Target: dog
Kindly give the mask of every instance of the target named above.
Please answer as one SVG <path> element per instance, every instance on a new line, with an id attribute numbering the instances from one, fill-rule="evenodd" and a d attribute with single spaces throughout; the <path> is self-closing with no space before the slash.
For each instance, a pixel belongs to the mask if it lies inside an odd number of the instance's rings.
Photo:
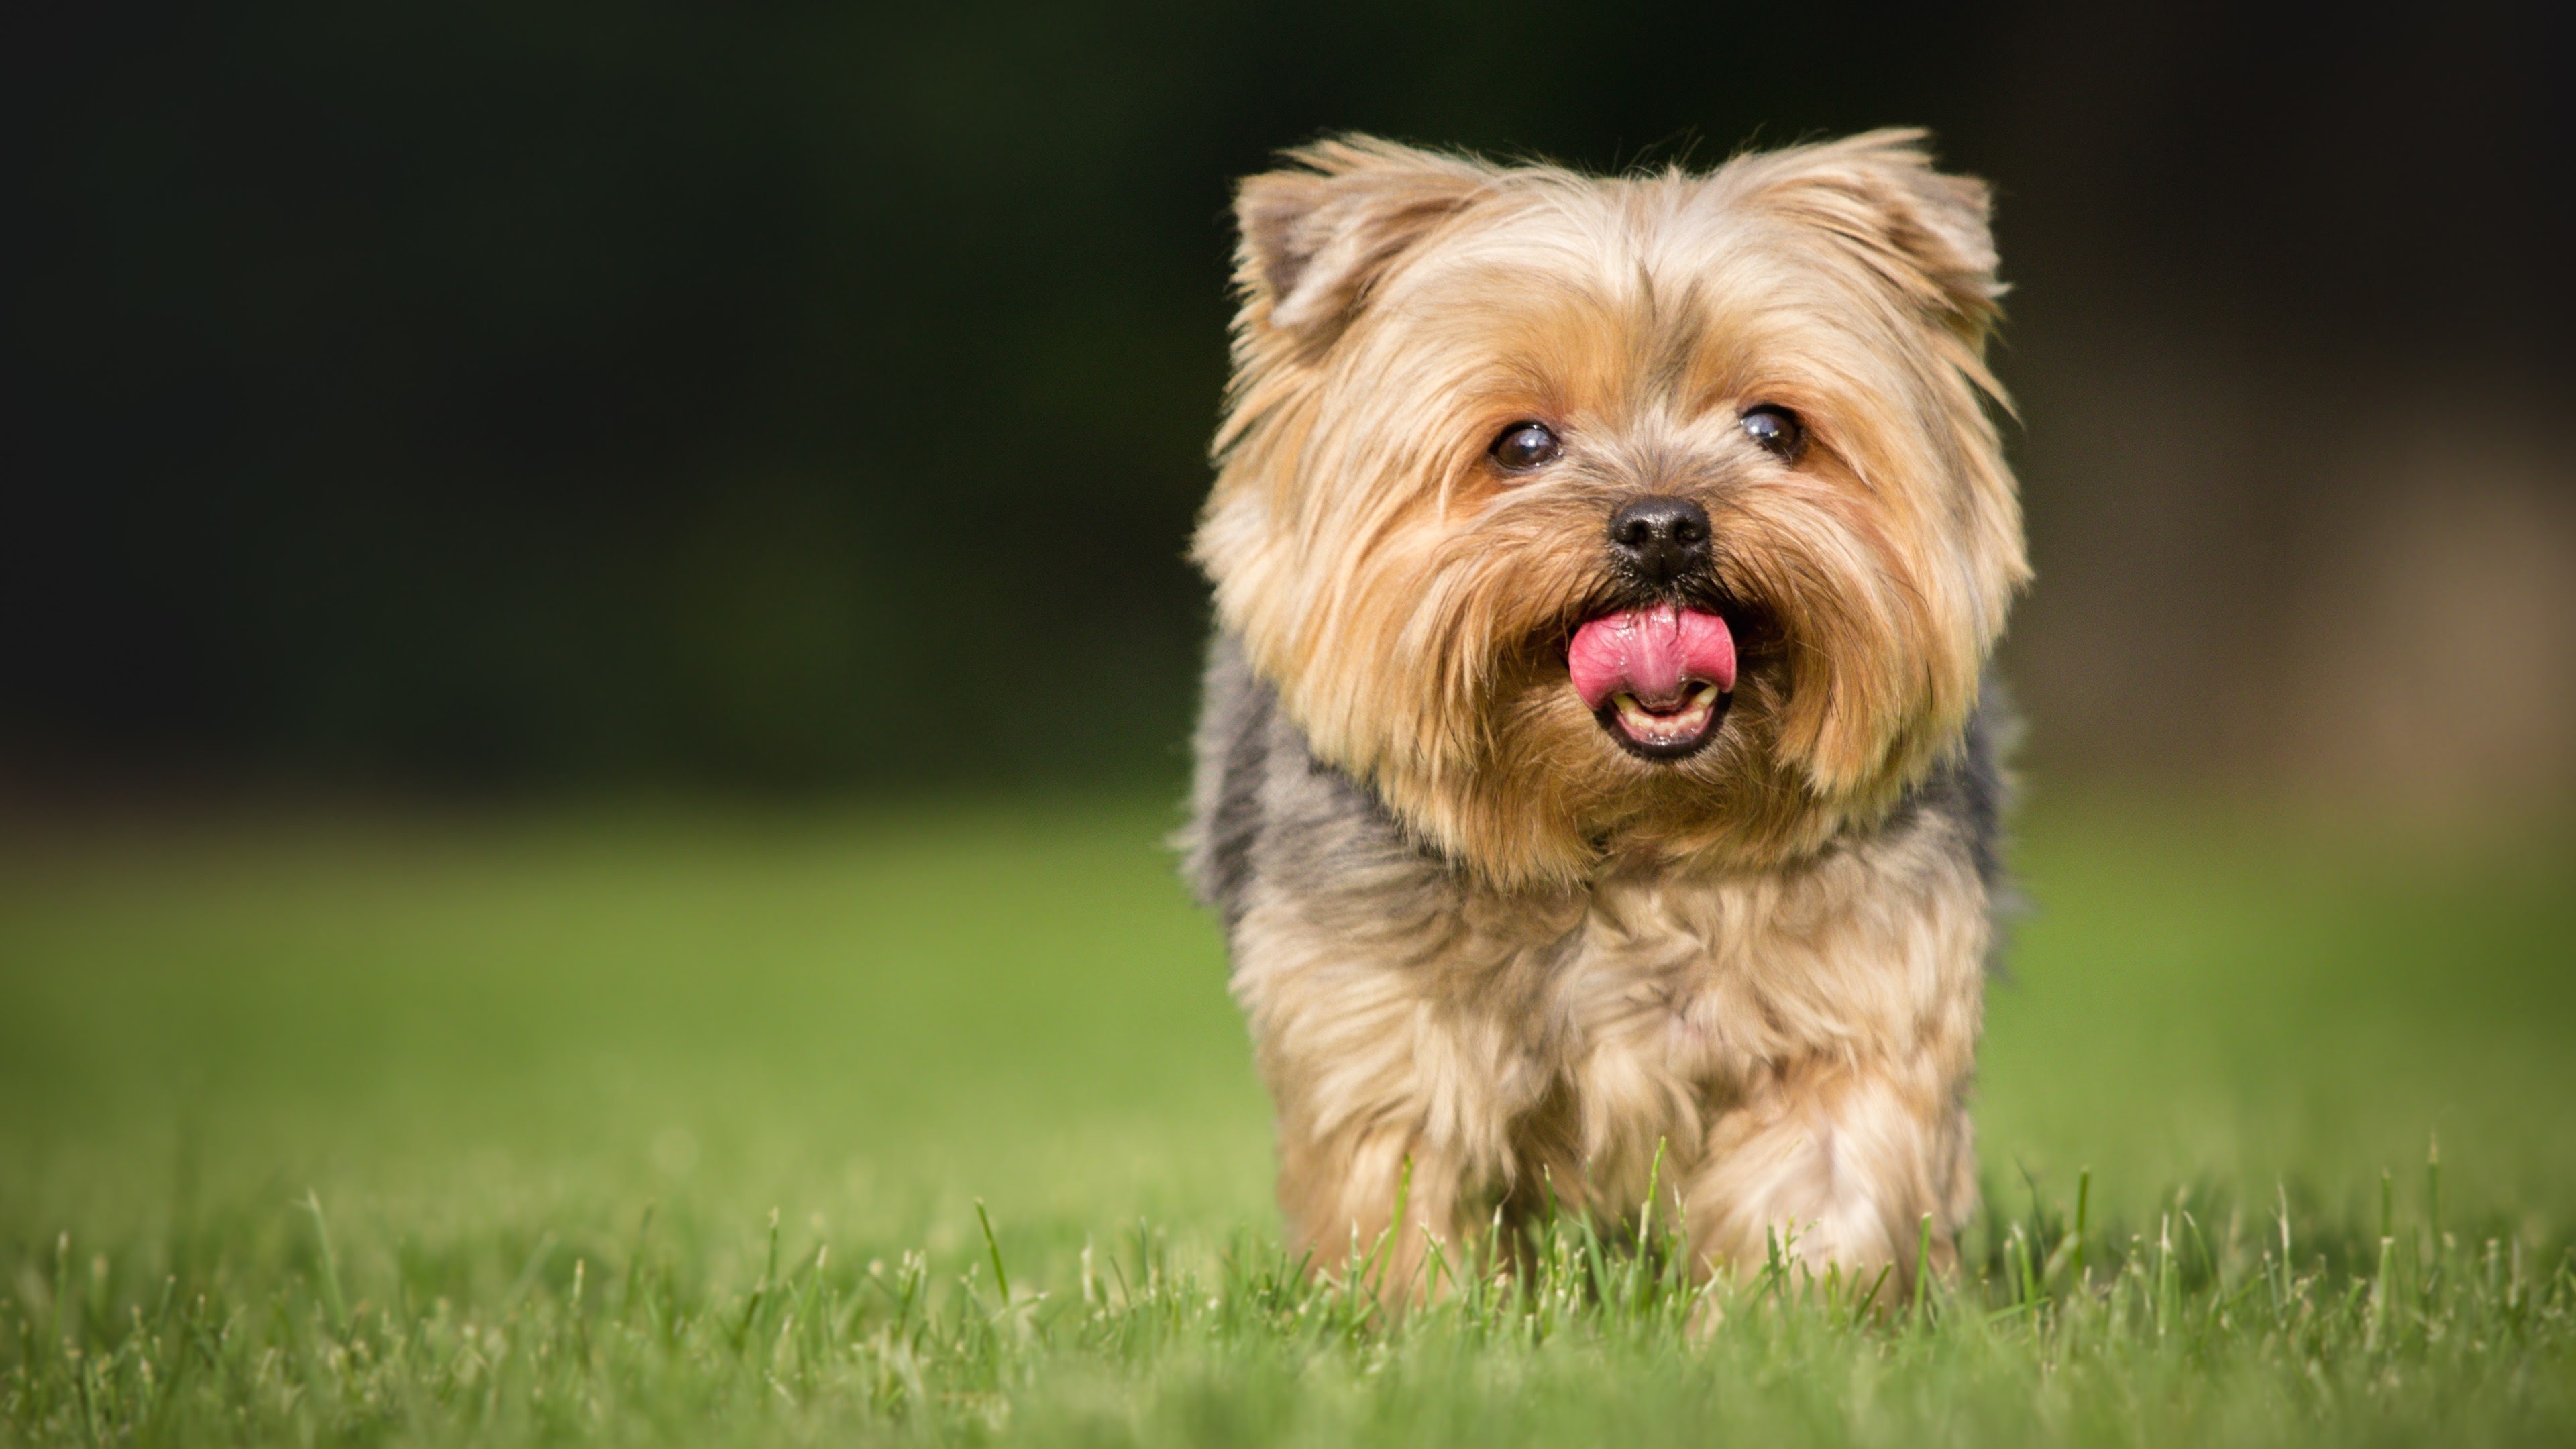
<path id="1" fill-rule="evenodd" d="M 1997 430 L 2011 405 L 1984 361 L 2001 294 L 1984 184 L 1934 169 L 1921 131 L 1892 130 L 1735 157 L 1713 170 L 1596 177 L 1345 136 L 1306 146 L 1238 187 L 1232 375 L 1192 555 L 1212 583 L 1216 626 L 1205 678 L 1185 868 L 1227 930 L 1232 978 L 1276 1112 L 1278 1195 L 1291 1247 L 1326 1274 L 1361 1258 L 1411 1296 L 1440 1291 L 1425 1263 L 1554 1210 L 1678 1225 L 1703 1277 L 1787 1250 L 1819 1271 L 1947 1270 L 1978 1193 L 1967 1104 L 1998 908 L 2003 716 L 1988 658 L 2029 575 L 2018 497 Z"/>

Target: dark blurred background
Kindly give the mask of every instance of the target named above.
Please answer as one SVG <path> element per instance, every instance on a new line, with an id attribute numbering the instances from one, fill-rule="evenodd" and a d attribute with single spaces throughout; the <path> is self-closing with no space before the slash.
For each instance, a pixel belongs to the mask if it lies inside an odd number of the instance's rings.
<path id="1" fill-rule="evenodd" d="M 2012 317 L 2000 363 L 2024 417 L 2014 435 L 2041 577 L 2008 645 L 2042 780 L 2307 793 L 2436 812 L 2563 803 L 2576 779 L 2576 56 L 2566 9 L 2453 7 L 2380 22 L 2361 9 L 1422 5 L 679 6 L 446 3 L 50 7 L 6 21 L 6 515 L 0 526 L 0 783 L 20 799 L 157 789 L 835 792 L 1174 779 L 1205 605 L 1183 553 L 1223 374 L 1228 182 L 1283 146 L 1343 127 L 1615 169 L 1884 124 L 1931 125 L 1947 162 L 1995 181 Z"/>

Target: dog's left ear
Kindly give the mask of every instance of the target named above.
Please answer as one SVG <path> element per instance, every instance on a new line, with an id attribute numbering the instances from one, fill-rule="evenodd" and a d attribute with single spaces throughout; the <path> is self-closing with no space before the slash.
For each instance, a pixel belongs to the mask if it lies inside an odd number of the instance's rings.
<path id="1" fill-rule="evenodd" d="M 1245 301 L 1241 322 L 1247 332 L 1279 331 L 1310 347 L 1329 344 L 1361 308 L 1371 288 L 1405 253 L 1465 206 L 1491 180 L 1488 171 L 1474 162 L 1357 135 L 1329 139 L 1286 153 L 1291 167 L 1246 178 L 1238 187 L 1234 208 L 1240 233 L 1235 279 Z"/>
<path id="2" fill-rule="evenodd" d="M 1981 345 L 1999 315 L 1998 300 L 2007 288 L 1996 277 L 1998 258 L 1990 226 L 1991 192 L 1982 180 L 1936 171 L 1920 129 L 1889 129 L 1748 158 L 1746 178 L 1757 204 L 1835 236 L 1892 286 L 1975 345 Z"/>

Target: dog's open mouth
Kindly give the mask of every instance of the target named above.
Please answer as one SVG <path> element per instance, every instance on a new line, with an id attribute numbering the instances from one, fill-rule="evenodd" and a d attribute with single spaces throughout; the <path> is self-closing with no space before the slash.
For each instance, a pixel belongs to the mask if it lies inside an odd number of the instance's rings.
<path id="1" fill-rule="evenodd" d="M 1609 727 L 1626 743 L 1655 758 L 1673 758 L 1693 751 L 1707 740 L 1728 697 L 1710 683 L 1694 682 L 1684 700 L 1661 710 L 1624 691 L 1613 696 L 1607 712 Z"/>
<path id="2" fill-rule="evenodd" d="M 1732 633 L 1723 619 L 1711 613 L 1662 605 L 1596 617 L 1579 628 L 1568 646 L 1568 672 L 1580 697 L 1614 739 L 1636 755 L 1659 760 L 1676 760 L 1696 752 L 1715 735 L 1731 699 L 1737 665 Z"/>

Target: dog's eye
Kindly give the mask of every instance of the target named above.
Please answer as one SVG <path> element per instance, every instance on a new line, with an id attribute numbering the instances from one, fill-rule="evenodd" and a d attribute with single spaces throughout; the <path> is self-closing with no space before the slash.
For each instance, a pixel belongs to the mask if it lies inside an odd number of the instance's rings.
<path id="1" fill-rule="evenodd" d="M 1764 404 L 1751 408 L 1741 416 L 1740 425 L 1749 436 L 1767 451 L 1786 460 L 1794 460 L 1803 449 L 1806 434 L 1794 411 L 1774 405 Z"/>
<path id="2" fill-rule="evenodd" d="M 1524 471 L 1536 468 L 1556 459 L 1562 453 L 1562 443 L 1556 434 L 1541 422 L 1524 420 L 1512 424 L 1504 429 L 1489 449 L 1490 456 L 1506 471 Z"/>

